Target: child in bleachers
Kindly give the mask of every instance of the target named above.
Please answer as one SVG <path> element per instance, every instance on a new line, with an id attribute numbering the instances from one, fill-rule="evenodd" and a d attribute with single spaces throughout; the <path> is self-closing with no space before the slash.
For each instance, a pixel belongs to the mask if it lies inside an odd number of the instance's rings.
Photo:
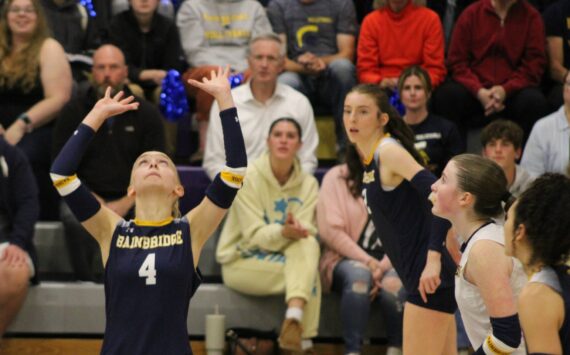
<path id="1" fill-rule="evenodd" d="M 402 103 L 406 110 L 403 119 L 413 131 L 415 136 L 415 146 L 424 159 L 429 170 L 436 176 L 440 176 L 443 169 L 449 160 L 454 156 L 463 153 L 465 148 L 456 125 L 452 122 L 428 111 L 428 105 L 432 92 L 432 86 L 429 74 L 419 66 L 413 66 L 405 69 L 400 76 L 398 82 L 398 90 Z"/>
<path id="2" fill-rule="evenodd" d="M 507 179 L 507 186 L 510 193 L 516 198 L 531 184 L 535 177 L 527 172 L 527 171 L 515 162 L 521 157 L 522 149 L 523 131 L 515 122 L 506 120 L 499 119 L 487 125 L 482 131 L 480 136 L 483 156 L 492 160 L 500 166 L 503 170 Z"/>

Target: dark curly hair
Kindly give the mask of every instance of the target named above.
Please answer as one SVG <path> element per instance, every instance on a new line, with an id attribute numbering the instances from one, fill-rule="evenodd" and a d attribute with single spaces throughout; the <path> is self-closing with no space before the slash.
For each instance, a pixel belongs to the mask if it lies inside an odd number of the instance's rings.
<path id="1" fill-rule="evenodd" d="M 527 238 L 532 249 L 530 264 L 542 263 L 546 265 L 553 266 L 565 263 L 570 255 L 570 179 L 562 174 L 547 173 L 541 176 L 533 182 L 529 188 L 522 193 L 515 206 L 515 213 L 514 226 L 524 225 L 526 230 Z"/>

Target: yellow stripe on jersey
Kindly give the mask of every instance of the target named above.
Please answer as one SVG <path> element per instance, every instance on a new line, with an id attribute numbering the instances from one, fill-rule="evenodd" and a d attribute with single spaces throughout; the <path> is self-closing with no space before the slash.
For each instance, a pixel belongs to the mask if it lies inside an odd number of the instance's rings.
<path id="1" fill-rule="evenodd" d="M 236 188 L 241 188 L 244 178 L 244 176 L 228 171 L 221 171 L 220 173 L 220 177 L 228 186 Z"/>
<path id="2" fill-rule="evenodd" d="M 75 173 L 74 175 L 61 178 L 54 181 L 53 184 L 57 190 L 61 189 L 70 184 L 75 180 L 77 179 L 77 175 Z"/>
<path id="3" fill-rule="evenodd" d="M 134 222 L 134 223 L 139 226 L 144 226 L 157 227 L 164 226 L 172 222 L 174 218 L 173 217 L 169 217 L 165 219 L 160 221 L 151 221 L 136 219 L 135 217 Z"/>
<path id="4" fill-rule="evenodd" d="M 375 144 L 373 149 L 369 154 L 363 161 L 363 162 L 365 165 L 369 165 L 371 163 L 375 153 L 383 138 L 387 137 L 391 137 L 389 133 L 385 133 L 382 137 L 381 136 Z"/>

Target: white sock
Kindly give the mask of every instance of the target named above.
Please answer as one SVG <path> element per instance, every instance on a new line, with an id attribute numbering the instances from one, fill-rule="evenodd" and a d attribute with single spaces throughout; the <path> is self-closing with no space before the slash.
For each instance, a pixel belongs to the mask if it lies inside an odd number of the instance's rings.
<path id="1" fill-rule="evenodd" d="M 289 307 L 286 312 L 285 317 L 287 319 L 295 319 L 300 322 L 302 321 L 303 313 L 303 309 L 296 307 Z"/>
<path id="2" fill-rule="evenodd" d="M 302 350 L 306 350 L 312 348 L 313 348 L 313 344 L 312 339 L 303 339 L 301 343 L 301 346 Z"/>

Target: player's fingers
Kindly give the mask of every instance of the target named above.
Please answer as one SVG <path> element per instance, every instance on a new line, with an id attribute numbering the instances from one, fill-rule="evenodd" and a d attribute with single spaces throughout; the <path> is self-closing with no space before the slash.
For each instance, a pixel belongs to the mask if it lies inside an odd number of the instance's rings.
<path id="1" fill-rule="evenodd" d="M 427 304 L 427 298 L 425 290 L 423 284 L 423 283 L 420 279 L 420 283 L 418 288 L 421 297 L 425 304 L 426 302 Z"/>

